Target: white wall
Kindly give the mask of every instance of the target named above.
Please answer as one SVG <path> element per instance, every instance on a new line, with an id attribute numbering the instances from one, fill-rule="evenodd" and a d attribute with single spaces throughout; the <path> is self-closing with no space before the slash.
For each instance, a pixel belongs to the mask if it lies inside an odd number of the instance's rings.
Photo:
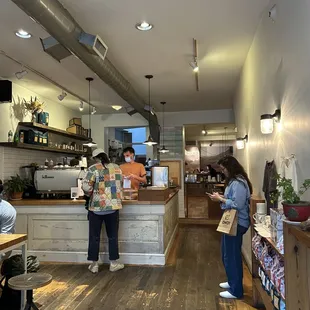
<path id="1" fill-rule="evenodd" d="M 32 91 L 13 83 L 13 94 L 12 103 L 0 103 L 0 121 L 1 125 L 0 134 L 0 142 L 7 142 L 8 136 L 8 131 L 11 130 L 15 132 L 18 122 L 25 121 L 23 122 L 31 121 L 31 116 L 29 113 L 25 116 L 22 103 L 23 99 L 29 101 L 31 97 L 37 96 L 40 101 L 44 103 L 44 108 L 50 115 L 50 126 L 65 130 L 69 124 L 69 119 L 75 116 L 79 117 L 80 115 L 78 111 L 74 112 L 73 110 L 65 108 L 64 106 L 59 104 L 56 100 L 52 101 L 48 100 Z"/>
<path id="2" fill-rule="evenodd" d="M 306 178 L 310 178 L 310 145 L 309 141 L 310 131 L 310 87 L 310 73 L 309 69 L 310 57 L 310 39 L 309 35 L 310 23 L 310 2 L 306 0 L 282 0 L 277 3 L 277 20 L 273 23 L 268 17 L 268 11 L 266 11 L 259 26 L 243 69 L 234 104 L 236 123 L 240 135 L 249 134 L 249 142 L 245 150 L 238 151 L 237 155 L 248 171 L 256 194 L 262 194 L 262 186 L 265 161 L 274 159 L 279 167 L 281 156 L 286 156 L 294 153 L 298 161 L 298 178 L 300 183 Z M 260 114 L 273 113 L 275 109 L 280 107 L 282 111 L 281 127 L 275 129 L 272 135 L 262 135 L 260 131 Z M 245 241 L 244 253 L 249 260 L 251 253 L 249 236 Z M 310 199 L 310 192 L 304 197 Z"/>
<path id="3" fill-rule="evenodd" d="M 8 131 L 12 130 L 14 133 L 19 122 L 24 121 L 24 122 L 31 121 L 31 115 L 24 115 L 22 107 L 22 99 L 29 101 L 31 96 L 35 97 L 36 95 L 44 104 L 45 110 L 49 112 L 50 116 L 50 126 L 65 130 L 68 126 L 70 119 L 75 116 L 79 116 L 79 112 L 68 109 L 56 102 L 46 101 L 44 97 L 40 96 L 33 92 L 23 87 L 21 87 L 13 83 L 13 103 L 0 103 L 0 142 L 7 142 L 8 138 Z M 46 159 L 53 159 L 54 163 L 62 161 L 62 156 L 66 156 L 68 155 L 36 151 L 16 149 L 0 147 L 0 179 L 8 179 L 11 175 L 15 175 L 16 173 L 20 173 L 19 169 L 21 166 L 28 165 L 35 162 L 42 165 Z"/>

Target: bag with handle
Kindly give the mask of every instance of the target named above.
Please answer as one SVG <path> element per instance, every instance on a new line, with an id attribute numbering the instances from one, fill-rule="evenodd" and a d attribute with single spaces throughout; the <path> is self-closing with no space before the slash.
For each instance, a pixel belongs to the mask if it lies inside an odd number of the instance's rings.
<path id="1" fill-rule="evenodd" d="M 233 209 L 227 209 L 229 210 L 225 210 L 219 224 L 217 228 L 217 231 L 232 236 L 236 236 L 237 234 L 237 229 L 238 221 L 237 210 Z"/>

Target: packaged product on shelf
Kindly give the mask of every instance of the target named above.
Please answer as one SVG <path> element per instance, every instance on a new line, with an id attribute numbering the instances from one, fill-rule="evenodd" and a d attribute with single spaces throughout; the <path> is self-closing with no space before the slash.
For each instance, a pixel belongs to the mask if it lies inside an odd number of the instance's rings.
<path id="1" fill-rule="evenodd" d="M 25 141 L 24 137 L 25 139 L 24 130 L 20 130 L 19 135 L 19 141 L 22 143 L 26 142 Z"/>
<path id="2" fill-rule="evenodd" d="M 41 132 L 39 132 L 39 144 L 42 145 L 43 143 L 43 133 Z"/>
<path id="3" fill-rule="evenodd" d="M 282 235 L 279 239 L 278 241 L 277 239 L 277 248 L 281 254 L 284 254 L 284 242 L 283 233 Z"/>
<path id="4" fill-rule="evenodd" d="M 280 304 L 280 310 L 286 310 L 286 306 L 285 302 L 281 297 Z"/>
<path id="5" fill-rule="evenodd" d="M 31 144 L 38 144 L 39 142 L 39 132 L 35 130 L 29 129 L 31 130 L 25 131 L 25 142 Z"/>
<path id="6" fill-rule="evenodd" d="M 48 132 L 44 133 L 43 132 L 42 139 L 43 137 L 43 142 L 42 142 L 44 146 L 48 146 Z"/>
<path id="7" fill-rule="evenodd" d="M 266 276 L 265 285 L 265 289 L 268 294 L 269 296 L 270 294 L 270 280 L 268 276 Z"/>
<path id="8" fill-rule="evenodd" d="M 280 303 L 281 297 L 279 293 L 278 294 L 277 290 L 274 290 L 273 297 L 273 305 L 276 310 L 280 310 Z"/>
<path id="9" fill-rule="evenodd" d="M 267 253 L 264 258 L 263 265 L 265 269 L 267 272 L 271 270 L 273 263 L 273 258 Z"/>
<path id="10" fill-rule="evenodd" d="M 283 231 L 283 221 L 285 218 L 285 214 L 284 216 L 283 210 L 275 209 L 270 209 L 271 223 L 272 226 L 279 230 Z"/>

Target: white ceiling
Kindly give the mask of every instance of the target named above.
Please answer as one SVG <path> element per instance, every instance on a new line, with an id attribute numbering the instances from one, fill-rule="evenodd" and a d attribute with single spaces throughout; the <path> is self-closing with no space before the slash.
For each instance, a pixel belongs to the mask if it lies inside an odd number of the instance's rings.
<path id="1" fill-rule="evenodd" d="M 168 102 L 166 111 L 181 111 L 231 108 L 233 96 L 240 72 L 262 13 L 270 0 L 219 0 L 215 1 L 207 0 L 160 0 L 156 1 L 136 0 L 127 1 L 121 0 L 60 0 L 85 31 L 95 34 L 99 34 L 109 47 L 108 58 L 130 82 L 143 99 L 147 100 L 147 84 L 144 74 L 153 74 L 152 89 L 152 104 L 160 111 L 159 102 L 164 100 Z M 39 39 L 47 37 L 47 33 L 9 0 L 1 0 L 0 21 L 0 37 L 5 39 L 0 40 L 0 49 L 31 66 L 82 97 L 87 97 L 87 85 L 84 78 L 92 74 L 88 68 L 73 56 L 66 59 L 60 64 L 43 52 Z M 97 78 L 93 86 L 93 103 L 104 113 L 115 112 L 109 106 L 113 104 L 126 104 L 117 94 Z M 198 39 L 200 93 L 195 91 L 194 77 L 189 63 L 192 59 L 193 52 L 192 39 Z M 154 24 L 154 29 L 148 32 L 137 31 L 133 26 L 142 19 Z M 33 33 L 33 38 L 29 40 L 21 40 L 13 34 L 19 27 Z M 2 61 L 0 65 L 0 76 L 12 77 L 12 69 Z M 79 101 L 63 100 L 64 104 L 77 108 Z M 41 95 L 54 97 L 60 91 L 56 88 L 52 93 L 45 92 Z M 39 81 L 30 82 L 27 87 L 35 87 Z"/>

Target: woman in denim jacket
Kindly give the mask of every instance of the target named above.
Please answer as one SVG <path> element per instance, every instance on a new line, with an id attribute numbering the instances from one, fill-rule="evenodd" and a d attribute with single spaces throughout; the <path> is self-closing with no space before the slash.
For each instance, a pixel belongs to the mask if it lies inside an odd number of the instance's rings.
<path id="1" fill-rule="evenodd" d="M 222 210 L 233 209 L 238 210 L 238 223 L 237 234 L 236 236 L 232 236 L 225 234 L 222 235 L 222 258 L 228 281 L 220 284 L 220 287 L 226 290 L 226 291 L 220 293 L 220 297 L 234 299 L 243 297 L 243 287 L 242 283 L 243 279 L 243 273 L 242 254 L 241 252 L 243 236 L 247 231 L 250 225 L 249 205 L 252 192 L 252 185 L 245 170 L 237 160 L 231 156 L 223 157 L 218 163 L 226 177 L 226 186 L 224 197 L 218 193 L 214 193 L 210 196 L 213 201 L 220 201 Z"/>

